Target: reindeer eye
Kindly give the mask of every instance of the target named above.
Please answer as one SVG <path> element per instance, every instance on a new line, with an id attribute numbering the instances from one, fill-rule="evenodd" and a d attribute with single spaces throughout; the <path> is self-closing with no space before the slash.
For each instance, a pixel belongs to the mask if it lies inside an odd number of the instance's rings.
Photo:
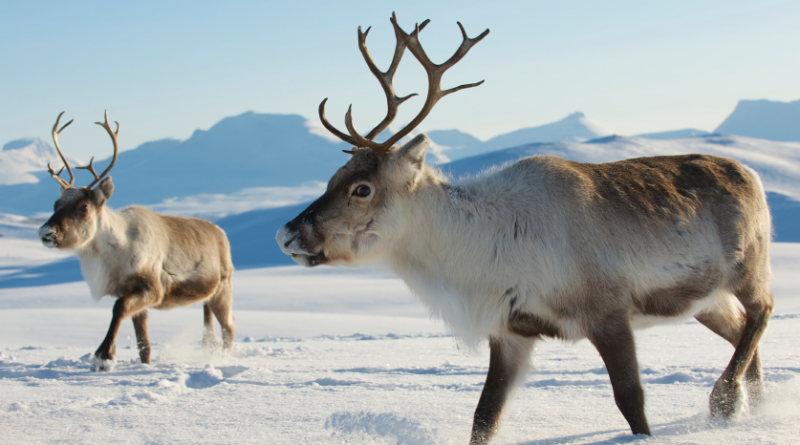
<path id="1" fill-rule="evenodd" d="M 359 185 L 352 194 L 361 197 L 366 197 L 370 195 L 371 191 L 371 189 L 366 185 Z"/>
<path id="2" fill-rule="evenodd" d="M 82 204 L 79 208 L 80 211 L 83 212 L 87 212 L 88 210 L 88 205 L 86 204 Z"/>

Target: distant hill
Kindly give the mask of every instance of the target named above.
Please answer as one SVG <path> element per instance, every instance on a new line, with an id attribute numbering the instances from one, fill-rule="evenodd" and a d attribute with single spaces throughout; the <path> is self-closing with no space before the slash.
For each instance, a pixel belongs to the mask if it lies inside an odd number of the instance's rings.
<path id="1" fill-rule="evenodd" d="M 800 100 L 789 102 L 783 102 L 764 100 L 740 100 L 733 113 L 714 131 L 721 134 L 732 134 L 756 138 L 778 141 L 800 141 Z"/>
<path id="2" fill-rule="evenodd" d="M 288 189 L 325 181 L 348 159 L 340 150 L 349 148 L 346 144 L 326 138 L 322 127 L 297 115 L 247 113 L 226 118 L 207 130 L 197 130 L 188 140 L 167 139 L 149 142 L 122 153 L 111 175 L 116 185 L 111 207 L 121 208 L 133 203 L 148 205 L 161 211 L 203 215 L 216 217 L 247 208 L 269 207 L 280 201 L 281 187 L 287 188 L 286 202 L 298 202 L 302 198 Z M 428 162 L 441 165 L 449 161 L 456 161 L 503 149 L 533 144 L 593 142 L 607 144 L 619 139 L 577 111 L 557 122 L 503 134 L 484 142 L 469 134 L 458 130 L 435 130 L 428 133 L 434 144 L 430 147 Z M 58 186 L 43 169 L 49 160 L 55 167 L 61 164 L 54 149 L 40 138 L 9 142 L 0 153 L 0 212 L 28 216 L 49 211 L 58 194 Z M 721 131 L 739 121 L 755 122 L 750 126 L 766 129 L 766 123 L 788 127 L 800 106 L 800 102 L 741 101 L 736 110 L 717 130 Z M 695 128 L 644 134 L 640 138 L 662 140 L 711 137 L 707 132 Z M 215 202 L 237 193 L 236 204 L 210 213 L 192 213 L 204 203 Z M 76 171 L 76 185 L 87 184 L 91 179 L 86 171 Z M 107 153 L 98 153 L 97 169 L 102 170 L 109 161 Z M 772 129 L 769 139 L 790 138 L 790 134 Z M 376 139 L 384 140 L 394 132 L 390 126 Z M 794 130 L 800 132 L 800 125 L 793 125 Z"/>
<path id="3" fill-rule="evenodd" d="M 453 130 L 434 130 L 426 133 L 430 139 L 440 146 L 449 148 L 443 153 L 452 160 L 470 156 L 481 150 L 480 147 L 483 143 L 481 140 L 467 133 L 455 129 Z"/>
<path id="4" fill-rule="evenodd" d="M 469 157 L 505 148 L 540 142 L 582 142 L 613 134 L 587 117 L 581 112 L 575 112 L 559 121 L 535 127 L 526 128 L 496 136 L 484 142 L 466 133 L 455 130 L 429 132 L 428 135 L 436 144 L 452 147 L 444 153 L 452 160 Z"/>
<path id="5" fill-rule="evenodd" d="M 298 115 L 263 114 L 249 112 L 226 118 L 207 130 L 197 130 L 188 140 L 166 139 L 144 143 L 134 149 L 122 152 L 111 174 L 115 184 L 115 191 L 110 204 L 117 209 L 134 203 L 153 206 L 208 194 L 225 195 L 252 188 L 280 187 L 294 187 L 314 181 L 326 181 L 348 158 L 340 151 L 349 147 L 344 142 L 333 142 L 319 134 L 325 130 Z M 54 166 L 62 165 L 55 150 L 42 140 L 33 139 L 10 142 L 0 154 L 0 173 L 7 172 L 0 181 L 0 212 L 24 215 L 48 212 L 58 197 L 58 185 L 43 171 L 47 161 L 52 161 Z M 433 141 L 428 158 L 428 163 L 441 163 L 507 147 L 533 142 L 554 141 L 582 141 L 608 134 L 581 113 L 574 113 L 561 121 L 501 135 L 484 142 L 466 133 L 455 130 L 431 131 L 429 135 Z M 101 172 L 110 161 L 109 151 L 96 154 L 95 168 Z M 92 177 L 85 171 L 75 171 L 77 186 L 88 184 Z M 376 140 L 385 140 L 394 132 L 388 127 Z M 2 163 L 2 159 L 11 159 L 13 153 L 15 160 Z M 22 160 L 21 153 L 25 153 L 29 160 Z M 72 160 L 72 166 L 83 164 Z"/>
<path id="6" fill-rule="evenodd" d="M 513 147 L 534 142 L 582 142 L 613 134 L 588 118 L 581 112 L 575 112 L 559 121 L 536 127 L 522 129 L 494 137 L 484 143 L 483 149 L 491 151 L 499 149 Z"/>
<path id="7" fill-rule="evenodd" d="M 206 193 L 229 194 L 251 187 L 296 186 L 315 180 L 327 180 L 333 172 L 347 161 L 347 155 L 343 154 L 344 143 L 336 143 L 312 133 L 306 119 L 297 115 L 262 114 L 248 112 L 237 116 L 225 118 L 207 131 L 198 130 L 186 141 L 168 139 L 145 143 L 134 149 L 120 153 L 115 168 L 110 172 L 116 188 L 110 205 L 119 208 L 132 204 L 155 204 L 169 198 L 190 196 Z M 58 186 L 45 171 L 27 173 L 32 177 L 25 183 L 0 187 L 0 212 L 25 215 L 49 211 L 58 195 Z M 110 161 L 110 152 L 99 153 L 95 162 L 96 170 L 101 172 Z M 90 174 L 84 171 L 76 171 L 76 186 L 90 183 Z"/>

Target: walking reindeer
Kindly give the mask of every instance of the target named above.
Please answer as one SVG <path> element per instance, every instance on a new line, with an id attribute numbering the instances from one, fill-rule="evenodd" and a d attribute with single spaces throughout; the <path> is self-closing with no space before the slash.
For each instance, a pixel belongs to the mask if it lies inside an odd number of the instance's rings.
<path id="1" fill-rule="evenodd" d="M 213 313 L 221 325 L 224 348 L 231 350 L 235 325 L 232 313 L 232 266 L 229 243 L 225 234 L 218 226 L 201 219 L 156 214 L 145 207 L 131 206 L 116 213 L 105 205 L 112 194 L 114 187 L 110 176 L 106 176 L 117 161 L 119 123 L 112 132 L 106 111 L 104 123 L 96 122 L 108 132 L 115 152 L 108 168 L 99 175 L 95 172 L 92 159 L 87 167 L 76 167 L 91 171 L 95 179 L 86 187 L 74 187 L 74 175 L 59 146 L 58 136 L 73 120 L 58 129 L 61 112 L 52 130 L 53 142 L 65 166 L 57 173 L 48 165 L 48 171 L 60 185 L 61 196 L 55 203 L 55 212 L 38 232 L 44 246 L 74 251 L 78 258 L 82 273 L 95 300 L 109 294 L 119 299 L 114 304 L 112 321 L 105 339 L 95 353 L 93 370 L 110 370 L 114 364 L 116 340 L 122 320 L 132 317 L 141 363 L 150 363 L 150 344 L 148 331 L 147 308 L 169 309 L 202 301 L 204 305 L 204 345 L 217 344 L 212 317 Z M 69 182 L 59 177 L 65 167 L 70 176 Z"/>
<path id="2" fill-rule="evenodd" d="M 454 55 L 440 66 L 430 61 L 418 39 L 427 20 L 409 34 L 401 29 L 394 15 L 391 20 L 397 37 L 395 55 L 387 72 L 379 71 L 364 44 L 368 32 L 358 32 L 359 49 L 387 95 L 388 116 L 364 138 L 354 127 L 351 107 L 344 118 L 349 135 L 336 130 L 325 118 L 323 101 L 318 109 L 323 125 L 353 147 L 350 160 L 333 175 L 324 194 L 293 220 L 280 229 L 276 238 L 282 250 L 303 266 L 381 264 L 401 277 L 419 298 L 459 336 L 471 344 L 488 337 L 491 357 L 485 385 L 474 415 L 471 444 L 486 444 L 498 429 L 502 411 L 514 387 L 525 378 L 534 342 L 544 337 L 572 340 L 588 338 L 606 364 L 616 403 L 634 434 L 649 434 L 632 330 L 693 317 L 736 347 L 732 358 L 710 394 L 710 411 L 715 416 L 730 417 L 735 413 L 744 376 L 751 404 L 764 394 L 758 344 L 772 311 L 769 254 L 771 222 L 762 184 L 754 171 L 730 159 L 700 155 L 648 157 L 601 164 L 578 163 L 551 156 L 533 156 L 454 185 L 423 161 L 430 141 L 422 134 L 400 147 L 392 146 L 422 121 L 441 97 L 478 83 L 441 90 L 441 76 L 488 33 L 469 39 L 462 26 L 463 41 Z M 421 112 L 406 126 L 382 144 L 373 140 L 395 117 L 398 105 L 410 97 L 397 97 L 391 82 L 405 48 L 425 67 L 430 85 Z"/>

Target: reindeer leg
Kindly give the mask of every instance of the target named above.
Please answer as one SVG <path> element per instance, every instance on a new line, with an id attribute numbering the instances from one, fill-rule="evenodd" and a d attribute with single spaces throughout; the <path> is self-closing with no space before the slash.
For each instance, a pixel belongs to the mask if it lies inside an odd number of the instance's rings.
<path id="1" fill-rule="evenodd" d="M 766 328 L 773 306 L 772 294 L 762 286 L 759 293 L 758 287 L 748 286 L 737 292 L 737 297 L 745 308 L 745 321 L 733 355 L 728 365 L 720 378 L 716 381 L 710 397 L 710 408 L 712 416 L 732 417 L 736 412 L 742 377 L 746 375 L 748 383 L 748 394 L 752 399 L 753 404 L 758 403 L 763 395 L 763 380 L 761 374 L 760 356 L 758 350 L 758 343 Z"/>
<path id="2" fill-rule="evenodd" d="M 213 317 L 212 311 L 210 307 L 208 302 L 204 302 L 203 306 L 204 312 L 204 324 L 202 344 L 203 348 L 210 348 L 215 347 L 218 343 L 217 339 L 214 332 Z"/>
<path id="3" fill-rule="evenodd" d="M 149 338 L 147 310 L 144 310 L 132 316 L 132 320 L 136 335 L 140 358 L 143 364 L 151 364 L 150 360 L 151 346 Z"/>
<path id="4" fill-rule="evenodd" d="M 644 394 L 641 386 L 633 334 L 626 315 L 611 316 L 599 324 L 597 329 L 589 335 L 589 339 L 597 349 L 607 368 L 614 393 L 615 401 L 619 409 L 629 424 L 633 434 L 651 434 L 645 415 L 644 404 Z"/>
<path id="5" fill-rule="evenodd" d="M 158 298 L 158 294 L 151 282 L 145 280 L 141 277 L 136 276 L 130 279 L 131 283 L 127 285 L 136 289 L 137 293 L 129 293 L 124 297 L 119 298 L 114 305 L 112 313 L 112 320 L 107 334 L 104 340 L 96 351 L 94 359 L 93 370 L 98 371 L 110 371 L 113 367 L 113 363 L 116 350 L 116 340 L 122 321 L 127 318 L 142 311 L 155 304 Z"/>
<path id="6" fill-rule="evenodd" d="M 235 320 L 232 314 L 232 291 L 230 279 L 222 283 L 218 291 L 207 304 L 207 305 L 216 317 L 221 326 L 223 341 L 223 346 L 227 351 L 231 351 L 232 347 L 235 329 Z"/>
<path id="7" fill-rule="evenodd" d="M 745 314 L 735 303 L 735 297 L 731 296 L 718 298 L 714 307 L 707 311 L 694 316 L 698 321 L 715 333 L 732 344 L 734 348 L 740 343 L 746 322 Z M 756 347 L 749 365 L 745 373 L 745 380 L 747 381 L 748 397 L 751 406 L 756 405 L 763 396 L 764 391 L 760 359 L 758 347 Z"/>
<path id="8" fill-rule="evenodd" d="M 475 411 L 470 443 L 472 445 L 486 445 L 499 428 L 502 411 L 512 391 L 520 380 L 524 378 L 529 365 L 529 358 L 536 337 L 528 338 L 518 336 L 498 338 L 489 337 L 490 355 L 490 362 L 485 384 L 477 407 Z"/>
<path id="9" fill-rule="evenodd" d="M 116 347 L 116 339 L 123 319 L 124 309 L 124 298 L 120 298 L 115 302 L 112 313 L 112 318 L 110 326 L 106 336 L 104 340 L 96 351 L 94 355 L 96 362 L 93 367 L 93 371 L 110 371 L 113 367 L 112 363 L 115 357 Z"/>

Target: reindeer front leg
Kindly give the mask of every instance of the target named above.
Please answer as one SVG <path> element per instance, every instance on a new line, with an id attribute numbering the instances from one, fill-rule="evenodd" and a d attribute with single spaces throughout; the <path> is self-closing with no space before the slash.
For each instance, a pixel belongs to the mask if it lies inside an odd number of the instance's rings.
<path id="1" fill-rule="evenodd" d="M 475 445 L 487 444 L 491 438 L 498 430 L 503 409 L 511 393 L 519 381 L 523 379 L 529 366 L 529 358 L 535 339 L 518 336 L 508 336 L 500 338 L 489 337 L 490 353 L 490 362 L 485 385 L 475 412 L 470 444 Z"/>
<path id="2" fill-rule="evenodd" d="M 616 404 L 628 423 L 633 434 L 651 434 L 645 415 L 644 404 L 644 394 L 640 381 L 638 365 L 633 334 L 627 316 L 623 315 L 609 317 L 598 324 L 588 338 L 597 349 L 606 366 L 613 390 Z"/>
<path id="3" fill-rule="evenodd" d="M 132 294 L 119 298 L 113 308 L 111 324 L 104 340 L 95 352 L 93 368 L 94 371 L 110 371 L 113 367 L 113 363 L 116 353 L 116 341 L 122 321 L 127 318 L 138 314 L 154 304 L 152 300 L 152 292 L 145 291 L 140 293 Z M 145 315 L 144 322 L 140 327 L 146 338 L 146 313 Z M 135 326 L 143 320 L 140 317 L 133 321 Z M 139 337 L 139 329 L 136 329 L 137 333 L 137 343 L 141 340 Z M 149 341 L 148 339 L 147 357 L 149 363 Z M 140 357 L 144 358 L 142 355 L 142 350 L 140 347 Z"/>
<path id="4" fill-rule="evenodd" d="M 124 299 L 120 298 L 115 303 L 112 313 L 112 318 L 110 326 L 106 336 L 104 340 L 95 352 L 94 356 L 93 371 L 110 371 L 113 367 L 113 363 L 116 353 L 116 341 L 123 318 L 124 310 Z"/>

